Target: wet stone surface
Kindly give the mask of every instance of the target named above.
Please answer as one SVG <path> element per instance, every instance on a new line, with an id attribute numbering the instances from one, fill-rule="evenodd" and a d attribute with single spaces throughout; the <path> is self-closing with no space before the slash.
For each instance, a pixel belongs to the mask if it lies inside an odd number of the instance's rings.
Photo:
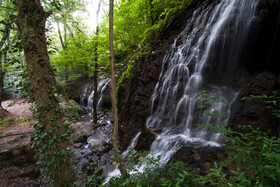
<path id="1" fill-rule="evenodd" d="M 81 174 L 87 172 L 87 169 L 90 163 L 98 163 L 98 166 L 102 168 L 105 174 L 109 172 L 114 168 L 112 164 L 113 160 L 113 155 L 112 142 L 111 137 L 113 128 L 112 121 L 110 112 L 99 112 L 99 119 L 97 124 L 93 124 L 92 120 L 88 122 L 84 121 L 71 125 L 72 126 L 78 125 L 79 126 L 84 125 L 83 128 L 75 128 L 78 129 L 87 129 L 88 131 L 83 133 L 86 134 L 86 141 L 82 142 L 77 142 L 73 145 L 73 149 L 77 159 L 77 163 L 75 165 L 77 172 Z M 83 116 L 84 120 L 92 118 L 90 114 Z"/>

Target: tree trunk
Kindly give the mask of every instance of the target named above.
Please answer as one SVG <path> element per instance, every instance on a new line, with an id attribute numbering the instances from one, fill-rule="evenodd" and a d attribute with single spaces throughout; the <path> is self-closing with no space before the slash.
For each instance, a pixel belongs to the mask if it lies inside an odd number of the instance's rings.
<path id="1" fill-rule="evenodd" d="M 4 76 L 5 72 L 3 71 L 2 70 L 2 54 L 0 54 L 0 118 L 4 118 L 4 117 L 7 112 L 2 106 L 2 100 L 4 89 Z"/>
<path id="2" fill-rule="evenodd" d="M 64 92 L 65 96 L 65 99 L 67 103 L 69 100 L 69 90 L 67 84 L 69 77 L 69 69 L 67 64 L 66 63 L 65 70 L 65 85 L 63 87 Z M 57 22 L 58 33 L 61 45 L 63 50 L 66 50 L 67 46 L 66 41 L 67 37 L 66 36 L 66 30 L 64 25 L 64 42 L 61 34 L 60 25 L 59 27 L 59 23 L 57 20 L 56 24 Z"/>
<path id="3" fill-rule="evenodd" d="M 7 112 L 2 106 L 2 100 L 4 89 L 4 78 L 5 72 L 2 68 L 3 64 L 2 66 L 2 61 L 3 53 L 1 52 L 0 57 L 0 118 L 3 118 L 4 116 Z M 0 44 L 0 50 L 2 50 L 3 47 L 7 39 L 9 38 L 10 34 L 10 29 L 11 25 L 9 24 L 7 24 L 4 29 L 4 33 L 1 39 Z"/>
<path id="4" fill-rule="evenodd" d="M 45 24 L 47 19 L 51 12 L 45 12 L 40 3 L 40 0 L 16 0 L 18 13 L 17 18 L 17 24 L 19 28 L 21 36 L 21 42 L 27 63 L 28 72 L 31 83 L 32 96 L 36 104 L 36 110 L 34 116 L 38 123 L 35 127 L 34 134 L 34 139 L 35 147 L 37 150 L 37 156 L 40 169 L 45 177 L 50 177 L 49 180 L 53 180 L 55 186 L 71 186 L 72 182 L 72 178 L 71 176 L 73 169 L 70 157 L 66 130 L 63 124 L 63 120 L 61 111 L 59 107 L 59 103 L 55 96 L 55 92 L 56 82 L 51 67 L 46 45 L 45 30 Z"/>
<path id="5" fill-rule="evenodd" d="M 150 15 L 151 25 L 153 26 L 155 24 L 154 17 L 154 13 L 152 12 L 154 12 L 153 8 L 154 10 L 153 2 L 152 4 L 153 0 L 149 0 L 150 10 Z"/>
<path id="6" fill-rule="evenodd" d="M 93 106 L 93 122 L 97 124 L 97 105 L 98 99 L 97 101 L 98 97 L 98 58 L 97 53 L 98 45 L 98 41 L 96 42 L 95 51 L 95 62 L 94 67 L 95 65 L 94 70 L 94 89 Z M 99 33 L 99 29 L 97 25 L 97 29 L 96 34 L 98 38 Z"/>
<path id="7" fill-rule="evenodd" d="M 65 46 L 63 40 L 60 29 L 59 22 L 57 22 L 58 33 L 61 45 L 63 49 L 64 50 L 65 50 Z"/>
<path id="8" fill-rule="evenodd" d="M 110 54 L 109 59 L 110 57 L 111 73 L 111 80 L 110 84 L 111 90 L 111 95 L 112 103 L 114 114 L 114 128 L 112 138 L 114 152 L 116 159 L 119 164 L 119 168 L 121 173 L 124 177 L 125 179 L 127 176 L 127 172 L 121 155 L 119 151 L 117 142 L 118 128 L 118 117 L 116 101 L 116 86 L 114 60 L 114 56 L 113 37 L 113 14 L 114 4 L 114 0 L 110 0 L 109 17 L 109 36 L 110 50 Z"/>

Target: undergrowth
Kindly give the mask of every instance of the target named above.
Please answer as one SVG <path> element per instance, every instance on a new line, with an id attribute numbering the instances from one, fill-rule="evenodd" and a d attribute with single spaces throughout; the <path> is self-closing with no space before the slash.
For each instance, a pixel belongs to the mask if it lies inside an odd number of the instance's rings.
<path id="1" fill-rule="evenodd" d="M 213 130 L 216 132 L 221 131 L 224 135 L 227 146 L 226 149 L 227 155 L 227 159 L 219 163 L 215 162 L 213 167 L 209 171 L 207 175 L 201 176 L 195 173 L 191 172 L 185 164 L 179 161 L 171 162 L 162 167 L 160 166 L 159 159 L 150 159 L 150 161 L 143 161 L 145 157 L 132 155 L 127 158 L 131 163 L 139 165 L 139 160 L 147 165 L 143 172 L 135 172 L 125 179 L 121 177 L 117 178 L 112 178 L 106 186 L 191 186 L 280 186 L 280 140 L 275 137 L 269 137 L 269 132 L 262 132 L 259 128 L 255 128 L 249 125 L 245 125 L 239 126 L 240 131 L 246 129 L 246 133 L 237 132 L 232 130 L 224 123 L 222 128 L 208 123 L 202 128 L 208 128 Z M 208 107 L 216 103 L 223 102 L 221 103 L 228 104 L 224 99 L 213 94 L 211 96 L 204 91 L 202 91 L 198 99 L 200 100 L 201 108 L 207 105 Z M 268 96 L 264 95 L 260 96 L 253 96 L 243 99 L 260 98 L 269 99 L 265 102 L 271 105 L 267 107 L 272 109 L 272 115 L 279 117 L 279 106 L 279 98 L 275 92 L 272 96 Z M 225 115 L 214 109 L 212 110 L 207 110 L 206 115 L 216 118 L 221 118 Z"/>

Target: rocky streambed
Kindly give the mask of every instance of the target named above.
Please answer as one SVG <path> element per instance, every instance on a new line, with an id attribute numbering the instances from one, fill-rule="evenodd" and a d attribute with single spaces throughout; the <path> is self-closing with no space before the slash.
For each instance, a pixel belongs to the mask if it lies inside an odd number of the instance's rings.
<path id="1" fill-rule="evenodd" d="M 8 100 L 3 103 L 4 108 L 10 112 L 6 119 L 18 120 L 14 123 L 12 123 L 5 127 L 0 127 L 0 131 L 5 131 L 6 135 L 5 137 L 0 137 L 0 186 L 9 186 L 13 185 L 20 186 L 40 186 L 41 182 L 39 172 L 35 169 L 37 168 L 36 161 L 34 158 L 35 153 L 31 148 L 31 135 L 33 131 L 31 123 L 35 123 L 32 117 L 32 112 L 29 110 L 30 104 L 20 98 L 16 100 Z M 70 134 L 72 142 L 71 148 L 73 149 L 76 158 L 75 167 L 79 176 L 77 180 L 83 180 L 88 174 L 88 166 L 92 163 L 101 168 L 104 172 L 106 174 L 116 168 L 112 165 L 113 159 L 113 154 L 111 138 L 113 126 L 112 115 L 108 109 L 104 111 L 99 111 L 98 115 L 99 119 L 97 124 L 87 120 L 91 118 L 87 113 L 81 117 L 82 121 L 78 122 L 70 122 Z M 26 124 L 22 124 L 21 120 L 22 116 L 26 120 Z"/>
<path id="2" fill-rule="evenodd" d="M 98 166 L 102 168 L 105 174 L 111 171 L 114 167 L 112 164 L 113 160 L 112 155 L 113 157 L 112 142 L 111 137 L 113 128 L 112 117 L 111 113 L 107 111 L 108 112 L 99 112 L 99 119 L 97 124 L 93 124 L 92 121 L 86 122 L 88 121 L 83 121 L 70 125 L 71 131 L 71 135 L 73 142 L 74 140 L 73 149 L 78 161 L 75 165 L 79 173 L 86 172 L 87 170 L 87 166 L 91 163 L 98 163 Z"/>

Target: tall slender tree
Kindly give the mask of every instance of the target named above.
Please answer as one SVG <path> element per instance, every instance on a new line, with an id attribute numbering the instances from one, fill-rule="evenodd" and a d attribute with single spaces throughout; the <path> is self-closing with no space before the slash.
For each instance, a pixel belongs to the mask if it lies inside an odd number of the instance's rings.
<path id="1" fill-rule="evenodd" d="M 95 55 L 94 72 L 94 77 L 93 75 L 94 81 L 94 88 L 93 105 L 93 122 L 97 124 L 97 104 L 98 100 L 97 102 L 98 96 L 98 40 L 99 32 L 99 28 L 97 25 L 96 32 L 96 36 L 97 38 L 95 46 Z"/>
<path id="2" fill-rule="evenodd" d="M 126 178 L 127 176 L 127 172 L 122 157 L 118 148 L 117 140 L 118 130 L 118 116 L 116 100 L 116 86 L 115 73 L 114 56 L 113 37 L 113 16 L 114 4 L 114 0 L 110 0 L 109 13 L 109 36 L 110 52 L 109 59 L 110 57 L 111 73 L 111 80 L 110 84 L 111 90 L 111 95 L 112 103 L 114 114 L 114 128 L 112 137 L 113 147 L 116 159 L 119 164 L 119 168 L 122 175 Z"/>
<path id="3" fill-rule="evenodd" d="M 3 47 L 6 41 L 9 37 L 10 36 L 11 24 L 7 24 L 4 29 L 4 33 L 1 39 L 0 44 L 0 118 L 4 117 L 4 116 L 7 112 L 2 106 L 2 100 L 4 89 L 4 82 L 5 70 L 4 72 L 2 61 L 3 63 L 3 57 L 6 56 L 2 54 L 4 54 L 4 50 L 2 50 Z"/>
<path id="4" fill-rule="evenodd" d="M 27 67 L 32 89 L 32 96 L 36 104 L 35 117 L 39 123 L 35 127 L 34 135 L 35 147 L 37 150 L 37 155 L 39 166 L 43 174 L 54 181 L 55 186 L 71 186 L 72 181 L 71 174 L 73 170 L 69 151 L 66 130 L 63 124 L 62 114 L 59 107 L 59 103 L 55 96 L 55 92 L 56 82 L 51 67 L 46 44 L 45 31 L 45 24 L 47 19 L 51 14 L 51 12 L 45 12 L 39 0 L 16 0 L 18 13 L 17 18 L 17 24 L 19 28 L 21 37 L 21 42 L 27 63 Z"/>

